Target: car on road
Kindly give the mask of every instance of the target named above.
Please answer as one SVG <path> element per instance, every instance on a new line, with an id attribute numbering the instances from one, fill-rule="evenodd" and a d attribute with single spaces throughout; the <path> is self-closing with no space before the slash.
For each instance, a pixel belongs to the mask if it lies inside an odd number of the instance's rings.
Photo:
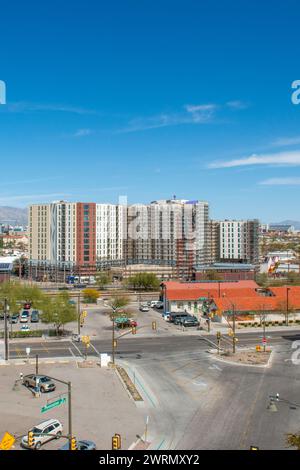
<path id="1" fill-rule="evenodd" d="M 21 443 L 22 447 L 31 448 L 35 450 L 39 450 L 42 445 L 51 440 L 56 438 L 57 439 L 62 435 L 63 431 L 63 427 L 59 420 L 55 419 L 50 419 L 43 422 L 34 427 L 29 430 L 34 433 L 34 444 L 33 448 L 28 445 L 28 435 L 23 436 Z M 47 435 L 42 434 L 51 434 L 51 436 Z"/>
<path id="2" fill-rule="evenodd" d="M 141 312 L 149 312 L 149 307 L 146 305 L 141 305 L 139 309 Z"/>
<path id="3" fill-rule="evenodd" d="M 23 312 L 21 314 L 20 319 L 20 323 L 27 323 L 29 319 L 29 312 L 25 310 L 23 310 Z"/>
<path id="4" fill-rule="evenodd" d="M 50 377 L 43 375 L 30 374 L 23 377 L 23 383 L 27 388 L 30 387 L 35 387 L 38 379 L 40 390 L 43 393 L 53 391 L 57 388 L 54 382 Z"/>
<path id="5" fill-rule="evenodd" d="M 39 322 L 39 311 L 37 310 L 33 310 L 31 314 L 31 318 L 30 319 L 31 323 L 34 323 Z"/>
<path id="6" fill-rule="evenodd" d="M 77 450 L 97 450 L 96 445 L 93 441 L 85 440 L 79 440 L 77 443 Z M 68 442 L 62 446 L 59 450 L 69 450 L 69 444 Z"/>
<path id="7" fill-rule="evenodd" d="M 10 317 L 10 322 L 11 324 L 15 324 L 18 323 L 19 317 L 19 313 L 13 313 Z"/>
<path id="8" fill-rule="evenodd" d="M 20 329 L 20 331 L 26 332 L 30 331 L 30 329 L 29 325 L 25 324 L 27 325 L 22 325 Z"/>

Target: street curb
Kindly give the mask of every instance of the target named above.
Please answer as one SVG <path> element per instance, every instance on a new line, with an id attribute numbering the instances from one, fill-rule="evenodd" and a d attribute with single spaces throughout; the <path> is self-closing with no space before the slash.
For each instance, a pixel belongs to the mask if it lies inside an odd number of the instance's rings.
<path id="1" fill-rule="evenodd" d="M 59 357 L 55 358 L 56 357 L 50 359 L 44 358 L 39 358 L 39 364 L 62 364 L 73 363 L 73 364 L 77 363 L 79 358 L 77 357 L 71 358 L 67 360 L 67 359 L 63 357 Z M 31 365 L 35 365 L 36 361 L 32 359 L 31 358 L 28 362 L 27 359 L 10 359 L 9 363 L 3 360 L 0 361 L 0 367 L 3 366 L 10 366 Z"/>
<path id="2" fill-rule="evenodd" d="M 218 361 L 224 363 L 224 364 L 240 366 L 247 367 L 254 367 L 265 368 L 270 367 L 271 363 L 271 359 L 274 351 L 273 349 L 270 354 L 269 358 L 266 364 L 248 364 L 238 363 L 233 361 L 229 361 L 221 358 L 216 355 L 214 355 L 208 351 L 207 351 L 211 356 L 212 357 Z M 247 349 L 242 349 L 245 350 Z"/>
<path id="3" fill-rule="evenodd" d="M 137 406 L 144 402 L 144 401 L 141 395 L 131 380 L 131 379 L 125 368 L 120 366 L 115 366 L 117 367 L 114 367 L 115 372 L 126 391 L 128 395 L 134 403 Z M 128 384 L 125 381 L 122 377 L 118 369 L 118 367 L 123 369 L 127 375 L 129 380 L 130 380 L 132 386 L 135 389 L 137 394 L 139 395 L 141 399 L 139 400 L 135 400 L 131 392 L 130 392 Z"/>

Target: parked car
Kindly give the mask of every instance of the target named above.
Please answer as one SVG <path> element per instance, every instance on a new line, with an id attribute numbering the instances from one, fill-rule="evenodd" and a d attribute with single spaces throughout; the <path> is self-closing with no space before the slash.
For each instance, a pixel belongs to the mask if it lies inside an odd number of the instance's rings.
<path id="1" fill-rule="evenodd" d="M 42 445 L 49 441 L 53 439 L 58 438 L 62 435 L 63 431 L 63 427 L 59 420 L 55 419 L 50 419 L 45 421 L 34 427 L 29 430 L 34 433 L 34 445 L 33 449 L 39 450 Z M 21 445 L 26 448 L 31 448 L 28 444 L 28 434 L 21 439 Z M 53 436 L 40 435 L 44 433 L 51 434 Z"/>
<path id="2" fill-rule="evenodd" d="M 18 323 L 19 317 L 19 313 L 15 313 L 13 314 L 12 314 L 10 318 L 10 322 L 11 324 L 15 324 Z"/>
<path id="3" fill-rule="evenodd" d="M 181 317 L 185 317 L 189 315 L 185 312 L 172 312 L 170 315 L 169 321 L 172 323 L 174 323 L 176 319 L 179 319 Z"/>
<path id="4" fill-rule="evenodd" d="M 162 309 L 164 307 L 164 303 L 161 301 L 157 301 L 155 307 L 155 308 L 160 309 Z"/>
<path id="5" fill-rule="evenodd" d="M 119 328 L 133 327 L 137 327 L 137 323 L 136 321 L 129 318 L 121 317 L 122 318 L 117 318 L 115 321 L 116 326 Z"/>
<path id="6" fill-rule="evenodd" d="M 79 440 L 77 443 L 77 450 L 97 450 L 96 445 L 93 441 L 83 440 Z M 59 450 L 69 450 L 69 444 L 68 442 L 62 446 Z"/>
<path id="7" fill-rule="evenodd" d="M 156 301 L 152 301 L 148 302 L 148 305 L 152 308 L 156 307 L 157 304 L 161 302 L 157 300 Z"/>
<path id="8" fill-rule="evenodd" d="M 43 393 L 53 391 L 55 390 L 56 386 L 53 380 L 48 377 L 49 376 L 41 375 L 30 374 L 23 377 L 23 384 L 27 387 L 36 387 L 37 378 L 39 380 L 39 384 L 40 390 Z"/>
<path id="9" fill-rule="evenodd" d="M 31 308 L 31 304 L 28 302 L 24 304 L 23 309 L 26 310 L 30 310 Z"/>
<path id="10" fill-rule="evenodd" d="M 28 324 L 24 325 L 22 325 L 20 329 L 20 331 L 30 331 L 30 328 Z"/>
<path id="11" fill-rule="evenodd" d="M 191 316 L 184 318 L 182 321 L 182 325 L 186 327 L 199 326 L 200 324 L 198 320 L 195 316 Z"/>
<path id="12" fill-rule="evenodd" d="M 37 310 L 33 310 L 31 314 L 31 320 L 30 318 L 31 323 L 39 322 L 39 311 Z"/>
<path id="13" fill-rule="evenodd" d="M 27 323 L 29 318 L 29 312 L 25 310 L 21 313 L 20 319 L 20 323 Z"/>
<path id="14" fill-rule="evenodd" d="M 173 321 L 175 325 L 181 325 L 183 321 L 187 318 L 191 317 L 191 315 L 187 314 L 181 314 L 183 315 L 179 315 L 175 317 L 174 316 L 174 321 Z"/>
<path id="15" fill-rule="evenodd" d="M 146 305 L 141 305 L 139 309 L 141 312 L 149 312 L 149 307 Z"/>

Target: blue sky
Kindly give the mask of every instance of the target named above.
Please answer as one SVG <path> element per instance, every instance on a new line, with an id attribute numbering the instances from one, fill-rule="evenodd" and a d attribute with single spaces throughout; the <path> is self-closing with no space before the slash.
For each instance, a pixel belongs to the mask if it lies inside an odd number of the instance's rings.
<path id="1" fill-rule="evenodd" d="M 103 202 L 117 202 L 119 195 L 127 195 L 130 203 L 170 197 L 175 194 L 179 198 L 202 199 L 210 202 L 211 216 L 217 218 L 257 217 L 264 221 L 278 221 L 289 218 L 299 220 L 300 161 L 300 105 L 291 104 L 291 83 L 300 78 L 300 63 L 298 55 L 300 6 L 296 0 L 271 2 L 237 0 L 208 2 L 191 0 L 113 0 L 106 2 L 99 0 L 65 2 L 43 1 L 8 1 L 1 9 L 0 50 L 0 77 L 7 85 L 7 105 L 0 105 L 0 133 L 1 179 L 0 204 L 23 207 L 30 203 L 61 199 Z"/>

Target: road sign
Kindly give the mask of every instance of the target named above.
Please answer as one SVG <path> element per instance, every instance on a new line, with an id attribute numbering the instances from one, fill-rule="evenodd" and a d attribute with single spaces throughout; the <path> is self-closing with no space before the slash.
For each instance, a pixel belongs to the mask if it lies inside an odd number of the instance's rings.
<path id="1" fill-rule="evenodd" d="M 0 443 L 0 450 L 10 450 L 13 445 L 15 441 L 15 437 L 9 433 L 7 432 L 6 431 Z"/>
<path id="2" fill-rule="evenodd" d="M 41 413 L 44 413 L 56 407 L 61 406 L 61 405 L 66 403 L 67 402 L 67 398 L 65 397 L 61 398 L 60 398 L 53 402 L 49 403 L 41 408 Z"/>

